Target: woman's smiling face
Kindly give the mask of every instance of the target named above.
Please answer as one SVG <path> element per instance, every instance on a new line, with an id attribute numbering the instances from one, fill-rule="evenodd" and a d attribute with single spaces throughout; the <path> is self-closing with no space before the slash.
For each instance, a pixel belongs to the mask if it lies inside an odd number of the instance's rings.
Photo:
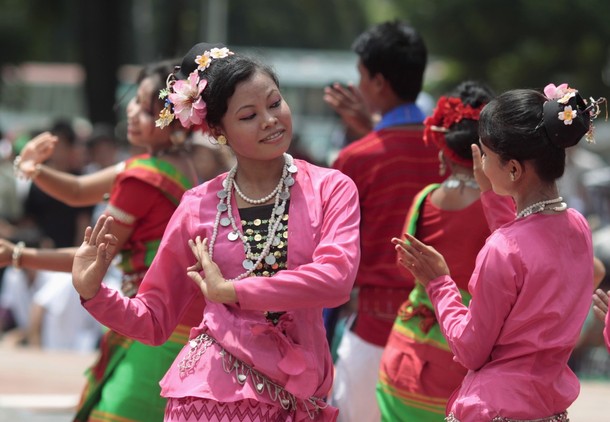
<path id="1" fill-rule="evenodd" d="M 218 134 L 222 133 L 226 136 L 228 143 L 237 157 L 260 160 L 267 160 L 279 157 L 288 150 L 292 137 L 292 122 L 290 109 L 282 96 L 278 87 L 270 76 L 261 71 L 257 71 L 251 78 L 238 84 L 233 95 L 229 100 L 227 111 L 222 119 Z"/>

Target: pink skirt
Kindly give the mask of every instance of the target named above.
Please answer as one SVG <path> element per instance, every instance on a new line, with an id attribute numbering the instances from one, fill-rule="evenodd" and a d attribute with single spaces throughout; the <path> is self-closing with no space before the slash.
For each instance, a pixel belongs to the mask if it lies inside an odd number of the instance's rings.
<path id="1" fill-rule="evenodd" d="M 165 413 L 164 422 L 189 422 L 198 421 L 221 422 L 293 422 L 292 413 L 279 407 L 249 399 L 227 403 L 218 402 L 213 400 L 194 397 L 187 397 L 185 398 L 169 398 L 167 402 Z"/>

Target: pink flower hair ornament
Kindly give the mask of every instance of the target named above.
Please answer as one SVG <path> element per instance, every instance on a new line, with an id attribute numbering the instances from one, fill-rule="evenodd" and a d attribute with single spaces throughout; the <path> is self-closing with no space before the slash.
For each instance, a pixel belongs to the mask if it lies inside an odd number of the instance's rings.
<path id="1" fill-rule="evenodd" d="M 547 99 L 543 106 L 543 117 L 536 130 L 543 127 L 552 143 L 559 147 L 565 148 L 576 144 L 584 136 L 589 144 L 594 142 L 593 132 L 594 130 L 593 121 L 601 112 L 600 105 L 607 102 L 605 98 L 601 97 L 596 100 L 592 97 L 588 100 L 581 97 L 577 90 L 569 87 L 566 82 L 557 86 L 549 83 L 544 89 L 544 93 Z M 606 121 L 608 119 L 606 107 Z"/>
<path id="2" fill-rule="evenodd" d="M 159 98 L 165 99 L 165 105 L 155 123 L 156 127 L 164 128 L 170 125 L 174 119 L 178 119 L 183 127 L 188 128 L 194 128 L 205 132 L 208 128 L 205 120 L 207 113 L 207 106 L 201 96 L 207 85 L 207 80 L 201 77 L 199 73 L 206 70 L 211 64 L 213 60 L 221 59 L 233 54 L 227 47 L 221 48 L 214 48 L 207 50 L 202 54 L 197 56 L 194 60 L 197 68 L 190 73 L 187 79 L 176 80 L 175 73 L 169 75 L 166 82 L 166 88 L 160 91 Z M 176 67 L 177 73 L 181 67 Z"/>

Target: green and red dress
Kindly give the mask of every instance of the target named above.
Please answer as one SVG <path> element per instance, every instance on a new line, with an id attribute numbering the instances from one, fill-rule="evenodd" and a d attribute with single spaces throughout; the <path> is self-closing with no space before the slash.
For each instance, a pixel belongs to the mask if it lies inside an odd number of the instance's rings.
<path id="1" fill-rule="evenodd" d="M 423 286 L 418 282 L 406 301 L 400 307 L 381 360 L 377 396 L 383 422 L 416 421 L 444 421 L 446 402 L 454 390 L 458 388 L 467 371 L 464 367 L 453 361 L 453 356 L 436 320 L 434 309 Z M 476 256 L 490 233 L 480 200 L 461 210 L 441 210 L 430 201 L 430 194 L 441 185 L 433 184 L 422 190 L 415 198 L 406 220 L 404 231 L 413 235 L 423 242 L 433 246 L 443 255 L 460 290 L 464 304 L 468 304 L 471 298 L 467 288 L 475 263 Z M 398 264 L 399 269 L 408 282 L 413 283 L 413 276 Z"/>
<path id="2" fill-rule="evenodd" d="M 87 382 L 74 421 L 142 421 L 151 422 L 163 420 L 166 400 L 160 396 L 159 382 L 183 346 L 187 342 L 190 328 L 200 322 L 204 307 L 203 295 L 186 313 L 181 322 L 167 342 L 160 346 L 152 347 L 130 339 L 114 331 L 107 331 L 102 339 L 99 360 L 86 372 Z M 122 248 L 118 265 L 124 271 L 121 289 L 126 296 L 134 296 L 145 273 L 154 258 L 165 228 L 185 191 L 193 187 L 193 180 L 169 163 L 159 158 L 145 154 L 136 156 L 126 161 L 124 169 L 117 176 L 112 188 L 106 214 L 113 216 L 116 224 L 131 227 L 133 231 L 129 239 Z"/>

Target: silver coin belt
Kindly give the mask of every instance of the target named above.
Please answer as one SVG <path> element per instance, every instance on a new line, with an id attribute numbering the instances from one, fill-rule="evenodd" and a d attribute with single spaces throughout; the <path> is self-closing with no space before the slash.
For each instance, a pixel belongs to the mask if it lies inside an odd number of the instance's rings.
<path id="1" fill-rule="evenodd" d="M 492 419 L 491 422 L 569 422 L 567 411 L 561 413 L 550 417 L 531 420 L 522 420 L 512 419 L 504 417 L 498 416 Z M 455 414 L 451 413 L 445 418 L 445 422 L 461 422 L 453 415 Z"/>
<path id="2" fill-rule="evenodd" d="M 204 333 L 189 341 L 190 349 L 179 365 L 180 376 L 183 378 L 188 375 L 193 374 L 196 364 L 211 345 L 217 344 L 220 349 L 219 354 L 221 357 L 223 369 L 227 374 L 233 373 L 238 384 L 243 385 L 248 382 L 253 386 L 255 391 L 260 395 L 267 394 L 271 400 L 278 403 L 282 409 L 289 411 L 296 411 L 300 400 L 310 419 L 314 420 L 319 411 L 329 406 L 323 399 L 313 396 L 306 399 L 300 399 L 288 391 L 282 386 L 274 382 L 264 375 L 226 351 L 216 340 L 207 334 Z"/>

